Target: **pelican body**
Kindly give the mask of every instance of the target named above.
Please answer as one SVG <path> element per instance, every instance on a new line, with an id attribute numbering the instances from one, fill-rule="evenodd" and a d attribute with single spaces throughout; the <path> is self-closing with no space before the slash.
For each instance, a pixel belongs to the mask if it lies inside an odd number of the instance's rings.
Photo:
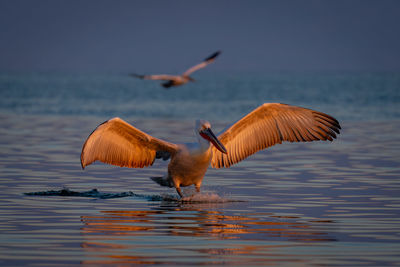
<path id="1" fill-rule="evenodd" d="M 180 75 L 169 75 L 165 74 L 151 75 L 145 75 L 131 74 L 131 76 L 136 77 L 141 79 L 152 80 L 162 80 L 166 81 L 161 84 L 165 89 L 169 89 L 170 87 L 179 86 L 188 83 L 189 81 L 194 82 L 195 80 L 189 75 L 196 71 L 207 66 L 208 64 L 212 63 L 215 59 L 215 58 L 222 52 L 218 51 L 208 57 L 202 62 L 194 66 L 193 66 Z"/>
<path id="2" fill-rule="evenodd" d="M 333 141 L 341 128 L 338 121 L 329 115 L 309 109 L 278 103 L 265 103 L 245 116 L 216 137 L 212 131 L 210 123 L 204 120 L 197 120 L 195 130 L 197 142 L 193 144 L 174 144 L 148 135 L 119 118 L 113 118 L 99 125 L 89 136 L 83 146 L 81 156 L 81 162 L 82 168 L 98 160 L 106 163 L 123 167 L 140 168 L 152 165 L 156 159 L 170 160 L 168 167 L 168 173 L 163 177 L 152 177 L 151 179 L 162 186 L 174 187 L 182 199 L 181 187 L 194 185 L 198 193 L 205 174 L 209 166 L 215 168 L 230 167 L 258 151 L 285 141 L 294 142 L 305 142 L 321 140 Z"/>

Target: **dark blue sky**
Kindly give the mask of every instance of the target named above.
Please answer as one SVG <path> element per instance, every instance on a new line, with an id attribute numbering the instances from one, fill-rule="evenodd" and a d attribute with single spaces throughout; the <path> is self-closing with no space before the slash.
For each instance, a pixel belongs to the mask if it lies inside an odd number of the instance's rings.
<path id="1" fill-rule="evenodd" d="M 400 71 L 400 1 L 378 0 L 353 0 L 325 1 L 321 0 L 277 1 L 232 1 L 159 1 L 149 0 L 143 1 L 45 0 L 0 0 L 0 70 L 35 71 L 55 70 L 60 71 L 99 71 L 148 73 L 153 72 L 170 73 L 181 72 L 218 49 L 224 52 L 210 70 L 215 71 L 276 71 L 285 70 L 306 71 L 311 70 Z"/>

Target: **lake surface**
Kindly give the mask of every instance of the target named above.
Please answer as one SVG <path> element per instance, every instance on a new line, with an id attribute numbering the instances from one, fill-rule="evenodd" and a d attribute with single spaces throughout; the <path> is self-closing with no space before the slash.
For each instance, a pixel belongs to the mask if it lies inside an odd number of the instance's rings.
<path id="1" fill-rule="evenodd" d="M 289 75 L 232 77 L 227 75 L 222 78 L 208 76 L 197 84 L 166 91 L 154 83 L 127 79 L 121 75 L 1 74 L 0 79 L 0 191 L 0 266 L 28 265 L 32 266 L 109 265 L 211 265 L 252 266 L 398 266 L 400 262 L 400 164 L 399 75 L 389 74 L 337 75 Z M 195 197 L 196 202 L 184 203 L 172 200 L 177 197 L 175 190 L 158 186 L 148 177 L 164 175 L 167 163 L 157 161 L 151 168 L 137 169 L 122 168 L 96 163 L 82 170 L 79 162 L 81 147 L 86 138 L 97 125 L 112 116 L 118 116 L 154 136 L 174 142 L 193 142 L 194 118 L 209 119 L 217 133 L 263 102 L 285 102 L 319 110 L 335 117 L 341 122 L 342 132 L 335 142 L 287 143 L 267 149 L 228 169 L 209 169 L 204 179 L 201 194 Z M 25 195 L 30 192 L 47 192 L 64 188 L 80 193 L 96 189 L 100 197 L 50 196 Z M 127 197 L 105 198 L 101 195 L 129 193 Z M 189 196 L 194 190 L 188 187 L 184 192 Z"/>

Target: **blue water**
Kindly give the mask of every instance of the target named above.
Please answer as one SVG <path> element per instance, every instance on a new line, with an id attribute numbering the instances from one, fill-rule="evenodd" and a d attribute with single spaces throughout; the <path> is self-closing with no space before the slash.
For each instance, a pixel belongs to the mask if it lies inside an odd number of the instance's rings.
<path id="1" fill-rule="evenodd" d="M 398 266 L 400 262 L 400 131 L 399 109 L 400 74 L 389 73 L 217 74 L 203 72 L 194 78 L 199 81 L 165 91 L 158 82 L 137 80 L 123 74 L 78 74 L 42 73 L 31 74 L 1 73 L 0 79 L 0 266 L 130 266 L 143 265 L 192 266 L 197 265 L 266 266 Z M 284 143 L 259 152 L 229 169 L 209 169 L 203 181 L 202 192 L 189 202 L 179 201 L 174 189 L 159 186 L 148 178 L 166 174 L 166 162 L 156 162 L 149 168 L 137 169 L 123 168 L 97 163 L 81 169 L 80 152 L 85 139 L 98 124 L 117 115 L 150 134 L 172 142 L 194 142 L 193 121 L 198 118 L 208 119 L 217 132 L 264 102 L 280 102 L 307 107 L 330 114 L 340 120 L 342 132 L 334 142 Z M 194 188 L 185 188 L 184 193 L 189 196 L 194 192 Z"/>
<path id="2" fill-rule="evenodd" d="M 201 119 L 234 121 L 264 102 L 277 102 L 291 104 L 316 109 L 336 117 L 340 121 L 354 120 L 368 121 L 391 120 L 400 118 L 400 73 L 296 73 L 274 73 L 217 74 L 205 73 L 197 82 L 165 91 L 157 81 L 145 81 L 136 79 L 124 74 L 79 74 L 41 73 L 29 74 L 1 73 L 0 78 L 0 112 L 5 113 L 48 115 L 92 115 L 106 118 L 114 116 L 140 118 Z"/>

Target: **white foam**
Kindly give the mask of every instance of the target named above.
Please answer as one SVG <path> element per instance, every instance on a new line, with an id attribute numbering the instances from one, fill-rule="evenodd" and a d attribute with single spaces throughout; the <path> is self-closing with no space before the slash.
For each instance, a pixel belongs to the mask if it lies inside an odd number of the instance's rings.
<path id="1" fill-rule="evenodd" d="M 236 200 L 227 199 L 229 198 L 222 197 L 215 193 L 210 193 L 206 192 L 208 193 L 198 193 L 191 196 L 185 197 L 180 200 L 180 202 L 184 202 L 187 203 L 187 202 L 192 203 L 220 203 L 233 202 Z"/>

